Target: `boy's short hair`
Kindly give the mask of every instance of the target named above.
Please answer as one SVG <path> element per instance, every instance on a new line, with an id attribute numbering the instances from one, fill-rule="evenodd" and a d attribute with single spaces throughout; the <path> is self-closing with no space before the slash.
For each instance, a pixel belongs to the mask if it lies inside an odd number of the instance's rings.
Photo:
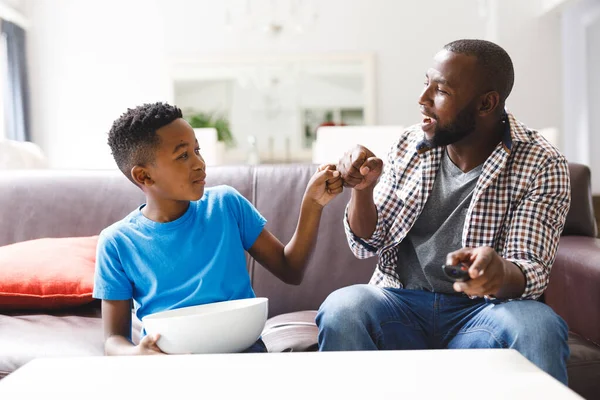
<path id="1" fill-rule="evenodd" d="M 154 161 L 155 151 L 160 142 L 156 131 L 160 128 L 183 116 L 180 109 L 165 103 L 158 102 L 144 104 L 133 109 L 129 109 L 114 122 L 108 136 L 108 144 L 118 167 L 129 180 L 136 184 L 131 175 L 132 168 L 136 165 L 145 165 Z"/>

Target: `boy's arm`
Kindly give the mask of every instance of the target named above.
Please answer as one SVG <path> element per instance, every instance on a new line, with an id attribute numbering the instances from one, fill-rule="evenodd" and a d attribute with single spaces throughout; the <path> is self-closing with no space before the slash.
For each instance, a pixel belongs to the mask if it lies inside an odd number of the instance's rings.
<path id="1" fill-rule="evenodd" d="M 302 281 L 306 265 L 311 255 L 315 245 L 323 207 L 343 190 L 342 183 L 338 172 L 332 170 L 333 166 L 322 166 L 309 183 L 303 198 L 298 223 L 294 234 L 289 243 L 285 246 L 273 235 L 267 229 L 263 229 L 253 245 L 248 251 L 253 258 L 285 283 L 297 285 Z"/>
<path id="2" fill-rule="evenodd" d="M 105 355 L 134 355 L 163 354 L 156 344 L 159 335 L 151 337 L 148 335 L 142 339 L 139 345 L 134 345 L 131 341 L 131 304 L 130 300 L 102 300 L 102 316 L 104 328 L 105 344 Z"/>

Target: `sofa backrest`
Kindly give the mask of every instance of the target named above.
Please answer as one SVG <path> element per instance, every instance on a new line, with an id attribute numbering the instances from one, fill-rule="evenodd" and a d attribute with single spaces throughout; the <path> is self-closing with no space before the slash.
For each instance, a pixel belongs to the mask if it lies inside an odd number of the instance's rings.
<path id="1" fill-rule="evenodd" d="M 376 258 L 361 260 L 354 257 L 347 243 L 343 225 L 343 216 L 351 191 L 346 190 L 324 208 L 316 246 L 302 283 L 298 286 L 285 285 L 254 261 L 251 265 L 252 282 L 257 296 L 265 296 L 270 298 L 270 315 L 276 315 L 286 312 L 317 309 L 327 296 L 336 289 L 356 283 L 367 283 L 374 270 Z M 309 179 L 316 170 L 314 165 L 259 166 L 255 171 L 255 197 L 253 201 L 257 208 L 267 220 L 266 228 L 285 244 L 290 240 L 296 227 L 301 201 Z"/>
<path id="2" fill-rule="evenodd" d="M 21 170 L 8 172 L 0 172 L 0 245 L 38 238 L 96 235 L 104 228 L 124 217 L 138 206 L 144 202 L 143 193 L 123 176 L 119 170 L 80 171 L 58 170 Z M 213 184 L 227 184 L 234 187 L 250 200 L 252 194 L 252 184 L 253 170 L 247 167 L 240 167 L 215 168 Z"/>
<path id="3" fill-rule="evenodd" d="M 571 205 L 562 235 L 572 235 L 596 237 L 597 233 L 597 227 L 594 212 L 591 184 L 591 173 L 589 167 L 581 164 L 574 163 L 570 163 L 569 166 L 571 182 Z"/>
<path id="4" fill-rule="evenodd" d="M 0 246 L 26 240 L 47 237 L 63 237 L 96 235 L 104 228 L 124 217 L 144 201 L 143 193 L 130 182 L 118 171 L 23 170 L 0 174 Z M 323 214 L 318 242 L 303 283 L 299 286 L 286 285 L 275 278 L 263 268 L 248 257 L 248 267 L 257 296 L 270 297 L 270 315 L 297 310 L 317 308 L 329 293 L 338 288 L 356 282 L 367 282 L 374 268 L 375 259 L 359 260 L 352 255 L 346 242 L 341 219 L 350 193 L 346 191 L 327 206 Z M 210 167 L 207 171 L 207 186 L 225 184 L 234 187 L 245 197 L 252 202 L 267 219 L 267 228 L 284 243 L 288 242 L 296 227 L 301 200 L 308 181 L 317 168 L 313 165 L 298 165 L 270 166 L 230 166 Z"/>
<path id="5" fill-rule="evenodd" d="M 0 245 L 44 237 L 88 236 L 98 234 L 103 228 L 124 217 L 144 200 L 143 194 L 118 171 L 90 171 L 30 170 L 0 173 Z M 342 221 L 344 210 L 351 193 L 346 190 L 324 209 L 316 247 L 302 285 L 293 286 L 282 283 L 248 257 L 248 268 L 256 294 L 270 298 L 270 315 L 309 309 L 317 309 L 328 294 L 338 288 L 356 283 L 367 283 L 372 273 L 377 259 L 358 260 L 354 257 L 347 244 Z M 234 187 L 244 196 L 251 201 L 267 220 L 267 228 L 284 243 L 288 242 L 296 227 L 300 205 L 307 183 L 316 169 L 316 165 L 262 165 L 258 166 L 222 166 L 208 168 L 207 185 L 227 184 Z M 564 234 L 595 236 L 596 227 L 591 204 L 590 173 L 586 166 L 570 164 L 573 202 L 568 216 Z"/>

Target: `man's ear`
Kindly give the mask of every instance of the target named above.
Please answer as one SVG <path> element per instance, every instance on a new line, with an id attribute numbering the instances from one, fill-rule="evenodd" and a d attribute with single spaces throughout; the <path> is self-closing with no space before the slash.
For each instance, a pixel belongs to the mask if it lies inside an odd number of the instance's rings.
<path id="1" fill-rule="evenodd" d="M 500 97 L 498 92 L 494 91 L 490 91 L 482 95 L 478 111 L 480 116 L 486 116 L 492 113 L 496 110 L 500 103 Z"/>
<path id="2" fill-rule="evenodd" d="M 139 165 L 135 165 L 131 170 L 131 175 L 133 179 L 140 187 L 145 186 L 151 186 L 154 182 L 150 176 L 149 173 L 145 167 Z"/>

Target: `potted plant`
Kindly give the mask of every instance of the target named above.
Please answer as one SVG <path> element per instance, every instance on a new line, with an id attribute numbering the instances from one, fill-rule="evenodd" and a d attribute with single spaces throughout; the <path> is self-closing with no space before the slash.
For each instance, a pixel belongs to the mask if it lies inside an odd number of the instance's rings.
<path id="1" fill-rule="evenodd" d="M 233 147 L 236 143 L 234 138 L 231 132 L 229 120 L 224 116 L 213 113 L 197 112 L 184 115 L 184 119 L 190 124 L 192 128 L 215 128 L 217 132 L 218 141 L 223 142 L 226 147 Z"/>

